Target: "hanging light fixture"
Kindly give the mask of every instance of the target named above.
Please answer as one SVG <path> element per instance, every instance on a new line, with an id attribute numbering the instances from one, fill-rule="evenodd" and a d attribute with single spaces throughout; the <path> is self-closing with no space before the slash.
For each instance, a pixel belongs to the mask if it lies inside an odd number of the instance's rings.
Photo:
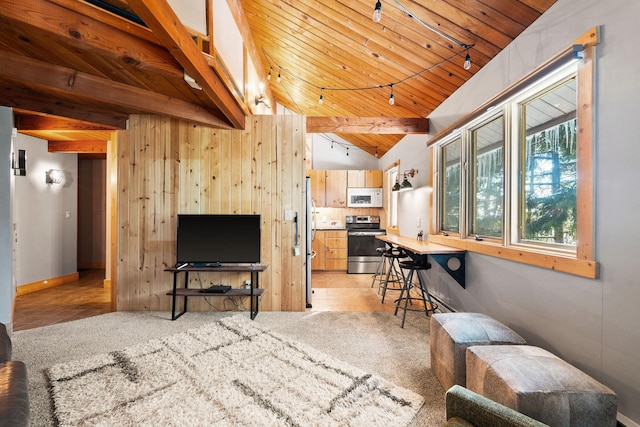
<path id="1" fill-rule="evenodd" d="M 321 92 L 318 100 L 318 102 L 321 106 L 323 103 L 323 94 L 324 88 L 321 88 Z"/>
<path id="2" fill-rule="evenodd" d="M 390 105 L 394 105 L 395 104 L 394 93 L 394 85 L 392 84 L 390 85 L 391 89 L 391 93 L 388 101 Z"/>
<path id="3" fill-rule="evenodd" d="M 374 10 L 372 18 L 374 22 L 378 23 L 381 19 L 381 6 L 382 8 L 381 1 L 379 0 L 377 0 Z"/>
<path id="4" fill-rule="evenodd" d="M 469 53 L 467 52 L 465 59 L 464 65 L 463 66 L 465 70 L 469 70 L 471 67 L 471 58 Z"/>
<path id="5" fill-rule="evenodd" d="M 413 188 L 411 184 L 408 180 L 406 176 L 406 174 L 403 181 L 400 185 L 400 191 L 407 191 L 412 189 Z"/>
<path id="6" fill-rule="evenodd" d="M 464 49 L 467 49 L 467 54 L 465 59 L 464 66 L 465 71 L 471 68 L 471 59 L 469 54 L 468 49 L 472 48 L 475 44 L 467 44 L 460 41 L 446 34 L 437 28 L 430 25 L 426 23 L 420 19 L 402 4 L 401 4 L 399 0 L 394 0 L 395 3 L 411 18 L 415 20 L 424 27 L 451 42 L 454 43 Z M 375 10 L 374 13 L 375 16 Z"/>
<path id="7" fill-rule="evenodd" d="M 281 80 L 281 70 L 280 68 L 277 76 L 277 82 L 280 82 Z"/>
<path id="8" fill-rule="evenodd" d="M 267 76 L 267 80 L 271 80 L 272 72 L 273 68 L 271 66 L 270 68 Z"/>
<path id="9" fill-rule="evenodd" d="M 399 183 L 399 179 L 397 179 L 395 184 L 392 188 L 392 191 L 403 191 L 401 192 L 407 191 L 413 189 L 412 184 L 408 180 L 408 176 L 412 178 L 418 173 L 418 169 L 411 169 L 403 172 L 403 179 L 402 183 Z"/>
<path id="10" fill-rule="evenodd" d="M 398 178 L 396 178 L 396 181 L 393 187 L 392 186 L 392 191 L 396 192 L 400 190 L 401 188 Z"/>

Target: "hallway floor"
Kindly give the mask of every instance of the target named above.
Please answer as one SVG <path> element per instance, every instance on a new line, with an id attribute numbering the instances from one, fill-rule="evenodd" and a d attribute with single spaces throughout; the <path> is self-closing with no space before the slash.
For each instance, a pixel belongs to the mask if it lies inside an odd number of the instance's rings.
<path id="1" fill-rule="evenodd" d="M 111 311 L 110 290 L 103 288 L 104 270 L 80 270 L 80 280 L 74 282 L 35 292 L 19 296 L 15 299 L 15 310 L 13 327 L 15 331 L 24 330 L 103 314 Z M 371 288 L 372 274 L 348 274 L 341 272 L 314 272 L 312 276 L 313 286 L 312 307 L 307 311 L 393 311 L 395 307 L 393 301 L 398 292 L 389 293 L 383 305 L 377 288 Z"/>

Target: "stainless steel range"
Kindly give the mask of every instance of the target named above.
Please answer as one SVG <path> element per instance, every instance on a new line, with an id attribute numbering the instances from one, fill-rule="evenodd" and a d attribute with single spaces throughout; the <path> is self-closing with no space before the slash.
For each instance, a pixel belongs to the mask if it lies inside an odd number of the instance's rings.
<path id="1" fill-rule="evenodd" d="M 346 216 L 345 224 L 348 232 L 348 249 L 347 253 L 348 257 L 348 273 L 375 273 L 380 259 L 380 254 L 376 249 L 381 247 L 385 247 L 385 243 L 374 237 L 377 235 L 383 235 L 387 232 L 380 228 L 380 216 Z"/>

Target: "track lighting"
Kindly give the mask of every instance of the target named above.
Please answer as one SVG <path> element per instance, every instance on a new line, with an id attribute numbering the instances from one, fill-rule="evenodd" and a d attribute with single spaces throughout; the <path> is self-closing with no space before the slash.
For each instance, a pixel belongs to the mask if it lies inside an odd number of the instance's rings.
<path id="1" fill-rule="evenodd" d="M 467 52 L 465 59 L 464 66 L 463 66 L 465 70 L 469 70 L 471 67 L 471 58 L 469 53 Z"/>
<path id="2" fill-rule="evenodd" d="M 392 84 L 390 85 L 391 89 L 391 93 L 388 101 L 390 105 L 394 105 L 395 104 L 394 91 L 394 85 Z"/>
<path id="3" fill-rule="evenodd" d="M 374 10 L 372 18 L 374 22 L 378 23 L 381 19 L 381 6 L 382 8 L 381 1 L 379 0 L 377 0 Z"/>

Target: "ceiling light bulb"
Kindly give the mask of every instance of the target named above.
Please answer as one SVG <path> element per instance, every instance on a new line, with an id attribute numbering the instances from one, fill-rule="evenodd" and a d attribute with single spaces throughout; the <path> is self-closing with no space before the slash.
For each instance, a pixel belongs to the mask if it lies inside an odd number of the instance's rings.
<path id="1" fill-rule="evenodd" d="M 272 71 L 272 67 L 271 66 L 267 76 L 267 80 L 271 80 Z"/>
<path id="2" fill-rule="evenodd" d="M 381 18 L 381 8 L 382 6 L 380 0 L 377 0 L 374 10 L 372 18 L 375 23 L 380 22 Z"/>
<path id="3" fill-rule="evenodd" d="M 325 89 L 322 89 L 321 92 L 320 96 L 319 97 L 318 103 L 321 105 L 323 104 L 323 93 L 322 91 Z"/>
<path id="4" fill-rule="evenodd" d="M 464 67 L 465 70 L 469 70 L 471 67 L 471 58 L 469 53 L 467 53 L 465 58 Z"/>
<path id="5" fill-rule="evenodd" d="M 394 105 L 395 104 L 394 89 L 392 84 L 391 86 L 391 93 L 388 101 L 390 105 Z"/>
<path id="6" fill-rule="evenodd" d="M 279 71 L 277 76 L 277 80 L 275 81 L 280 82 L 281 80 L 281 72 Z"/>

